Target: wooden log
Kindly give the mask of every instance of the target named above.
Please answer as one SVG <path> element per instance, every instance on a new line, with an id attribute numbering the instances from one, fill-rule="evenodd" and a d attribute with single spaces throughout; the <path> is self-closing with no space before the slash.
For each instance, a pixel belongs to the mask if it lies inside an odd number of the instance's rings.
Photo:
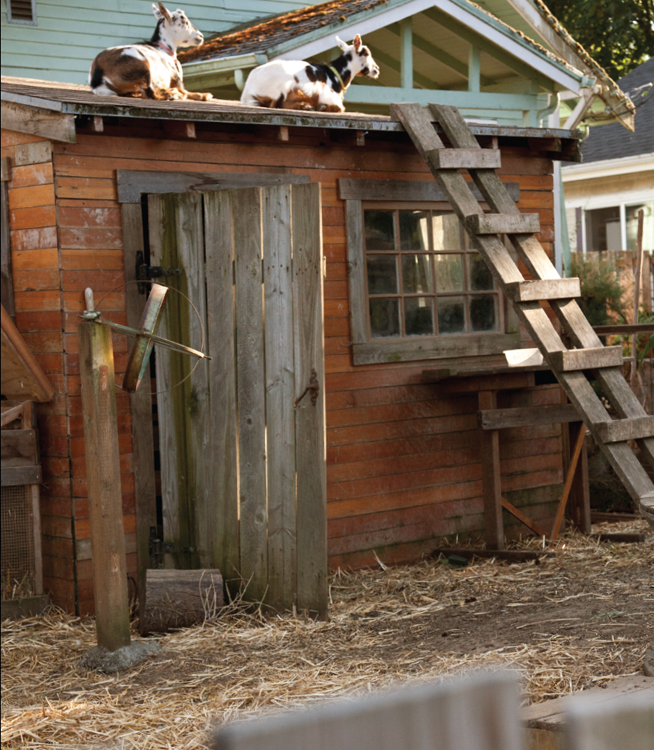
<path id="1" fill-rule="evenodd" d="M 542 557 L 553 557 L 555 553 L 547 550 L 529 551 L 520 550 L 480 549 L 458 548 L 438 548 L 433 551 L 432 556 L 437 558 L 441 555 L 445 557 L 454 556 L 462 557 L 469 560 L 475 557 L 487 559 L 495 558 L 515 562 L 523 562 L 538 559 Z"/>
<path id="2" fill-rule="evenodd" d="M 494 430 L 541 424 L 549 424 L 575 422 L 579 420 L 579 415 L 575 407 L 569 404 L 563 405 L 551 405 L 532 407 L 484 410 L 478 412 L 478 423 L 480 428 L 484 430 Z"/>
<path id="3" fill-rule="evenodd" d="M 559 371 L 572 371 L 589 370 L 608 367 L 621 367 L 623 362 L 622 346 L 612 346 L 587 349 L 575 349 L 550 353 L 550 361 L 555 369 Z"/>
<path id="4" fill-rule="evenodd" d="M 636 439 L 646 438 L 654 436 L 654 416 L 645 416 L 599 423 L 594 426 L 601 441 L 605 443 L 610 443 L 621 442 Z"/>
<path id="5" fill-rule="evenodd" d="M 649 534 L 642 532 L 637 533 L 619 532 L 606 532 L 593 535 L 593 538 L 597 539 L 601 542 L 624 543 L 639 543 L 645 541 Z"/>
<path id="6" fill-rule="evenodd" d="M 477 235 L 510 234 L 528 234 L 540 232 L 540 220 L 538 214 L 528 214 L 516 213 L 514 214 L 475 214 L 466 217 L 465 223 L 470 232 Z M 498 153 L 500 152 L 488 151 L 488 153 Z"/>
<path id="7" fill-rule="evenodd" d="M 124 531 L 123 524 L 121 485 L 112 339 L 111 329 L 91 321 L 81 321 L 78 326 L 79 340 L 79 352 L 90 526 L 93 558 L 93 577 L 97 636 L 98 646 L 114 651 L 130 644 L 130 630 Z"/>
<path id="8" fill-rule="evenodd" d="M 553 279 L 515 282 L 507 285 L 506 290 L 509 297 L 516 302 L 536 301 L 554 299 L 569 299 L 581 296 L 580 285 L 579 278 L 571 278 Z"/>
<path id="9" fill-rule="evenodd" d="M 436 169 L 496 169 L 501 167 L 501 153 L 499 150 L 487 149 L 449 149 L 438 148 L 430 151 L 426 153 L 427 158 Z"/>
<path id="10" fill-rule="evenodd" d="M 148 569 L 146 576 L 145 605 L 139 620 L 139 629 L 142 634 L 153 632 L 165 632 L 169 630 L 199 624 L 218 615 L 224 604 L 223 579 L 220 571 L 216 569 L 190 570 L 178 570 Z"/>

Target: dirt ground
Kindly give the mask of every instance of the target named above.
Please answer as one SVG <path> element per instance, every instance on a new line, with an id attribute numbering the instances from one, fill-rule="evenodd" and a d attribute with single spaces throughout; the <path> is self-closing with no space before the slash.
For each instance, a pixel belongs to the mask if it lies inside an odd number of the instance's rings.
<path id="1" fill-rule="evenodd" d="M 258 713 L 385 687 L 400 682 L 437 679 L 487 665 L 511 666 L 521 672 L 526 702 L 538 702 L 610 681 L 617 676 L 640 673 L 645 649 L 654 639 L 654 537 L 636 545 L 603 543 L 569 532 L 554 547 L 556 555 L 538 564 L 477 561 L 462 569 L 440 559 L 411 566 L 334 574 L 330 583 L 330 621 L 315 623 L 299 617 L 266 617 L 234 608 L 217 621 L 160 637 L 161 653 L 135 670 L 113 676 L 85 672 L 78 667 L 79 658 L 94 644 L 94 623 L 55 612 L 28 621 L 2 623 L 2 746 L 8 748 L 72 747 L 85 748 L 204 748 L 208 730 L 227 721 Z M 612 524 L 611 531 L 647 531 L 647 523 Z M 515 547 L 535 549 L 540 543 L 534 539 L 514 542 Z"/>

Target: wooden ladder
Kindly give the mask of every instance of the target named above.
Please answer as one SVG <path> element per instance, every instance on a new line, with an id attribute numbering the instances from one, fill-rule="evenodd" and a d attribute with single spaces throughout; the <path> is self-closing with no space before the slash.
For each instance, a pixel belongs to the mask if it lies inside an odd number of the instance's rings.
<path id="1" fill-rule="evenodd" d="M 535 235 L 539 230 L 539 215 L 521 213 L 497 174 L 501 158 L 499 149 L 482 149 L 456 107 L 431 104 L 429 110 L 417 104 L 391 104 L 391 116 L 401 122 L 440 185 L 475 246 L 485 260 L 504 293 L 512 302 L 522 322 L 603 452 L 646 518 L 654 527 L 654 485 L 627 441 L 635 440 L 646 459 L 654 468 L 654 416 L 649 417 L 623 377 L 621 347 L 604 347 L 575 300 L 580 294 L 579 278 L 561 278 Z M 546 299 L 576 348 L 567 349 L 541 303 Z M 507 235 L 532 277 L 526 281 L 499 234 Z M 587 371 L 592 371 L 606 398 L 620 418 L 613 420 L 587 377 Z M 461 173 L 466 168 L 493 213 L 485 213 Z M 453 148 L 446 148 L 433 125 L 433 118 L 440 126 Z"/>

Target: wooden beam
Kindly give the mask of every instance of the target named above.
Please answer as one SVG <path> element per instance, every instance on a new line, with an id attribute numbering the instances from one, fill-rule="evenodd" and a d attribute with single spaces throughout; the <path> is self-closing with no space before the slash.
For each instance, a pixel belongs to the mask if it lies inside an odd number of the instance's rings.
<path id="1" fill-rule="evenodd" d="M 445 193 L 435 181 L 401 180 L 382 180 L 343 178 L 338 178 L 339 199 L 344 200 L 359 200 L 410 201 L 447 202 L 447 197 Z M 519 183 L 509 182 L 504 184 L 511 197 L 517 202 L 520 198 L 520 192 Z M 483 201 L 483 197 L 477 187 L 468 183 L 476 200 Z"/>
<path id="2" fill-rule="evenodd" d="M 401 103 L 416 102 L 424 106 L 432 103 L 455 106 L 460 109 L 491 109 L 501 111 L 514 111 L 536 110 L 539 105 L 538 96 L 526 94 L 491 93 L 483 92 L 472 94 L 466 91 L 458 91 L 437 89 L 427 90 L 367 85 L 354 85 L 349 87 L 345 98 L 346 102 L 374 104 L 383 103 Z"/>
<path id="3" fill-rule="evenodd" d="M 428 152 L 427 157 L 436 169 L 499 169 L 501 166 L 501 151 L 493 149 L 449 149 L 436 149 Z M 519 214 L 522 216 L 527 216 L 527 214 Z"/>
<path id="4" fill-rule="evenodd" d="M 550 353 L 550 361 L 556 370 L 565 372 L 597 369 L 607 367 L 621 367 L 623 363 L 622 346 L 613 346 L 611 347 L 601 347 L 589 349 L 574 349 Z"/>
<path id="5" fill-rule="evenodd" d="M 472 93 L 478 93 L 480 90 L 480 49 L 472 43 L 469 48 L 468 65 L 468 91 Z"/>
<path id="6" fill-rule="evenodd" d="M 400 22 L 400 51 L 401 73 L 401 87 L 405 89 L 413 89 L 413 53 L 412 30 L 412 18 L 409 16 Z"/>
<path id="7" fill-rule="evenodd" d="M 9 157 L 1 157 L 2 178 L 0 187 L 1 253 L 1 300 L 2 304 L 11 318 L 15 317 L 15 310 L 12 265 L 9 210 L 8 189 L 8 184 L 11 178 L 11 161 Z"/>
<path id="8" fill-rule="evenodd" d="M 573 480 L 579 458 L 585 441 L 586 430 L 583 426 L 579 431 L 570 462 L 562 494 L 559 503 L 553 526 L 552 532 L 549 540 L 554 541 L 558 538 Z"/>
<path id="9" fill-rule="evenodd" d="M 603 443 L 613 443 L 646 438 L 654 437 L 654 416 L 647 416 L 643 417 L 635 417 L 594 424 L 594 427 Z"/>
<path id="10" fill-rule="evenodd" d="M 506 291 L 508 296 L 516 302 L 529 302 L 545 300 L 573 299 L 581 296 L 579 279 L 575 277 L 555 279 L 546 279 L 518 282 L 507 284 Z"/>
<path id="11" fill-rule="evenodd" d="M 590 534 L 591 528 L 590 493 L 589 481 L 587 444 L 584 442 L 573 478 L 567 509 L 567 516 L 577 530 L 584 534 Z M 570 466 L 572 448 L 577 442 L 579 431 L 587 431 L 583 422 L 572 422 L 562 425 L 563 451 L 563 466 L 566 477 Z"/>
<path id="12" fill-rule="evenodd" d="M 501 475 L 499 444 L 499 432 L 495 430 L 481 432 L 481 453 L 485 530 L 485 541 L 487 549 L 504 549 L 504 535 L 502 514 Z M 480 411 L 488 410 L 497 408 L 497 391 L 479 391 L 478 400 Z"/>
<path id="13" fill-rule="evenodd" d="M 68 114 L 39 109 L 8 101 L 3 101 L 1 109 L 1 128 L 18 132 L 32 134 L 51 140 L 72 143 L 76 143 L 75 122 L 75 116 Z"/>
<path id="14" fill-rule="evenodd" d="M 570 404 L 557 404 L 532 407 L 527 407 L 485 410 L 478 412 L 478 425 L 483 430 L 511 429 L 516 427 L 575 422 L 579 421 L 579 415 L 575 407 Z"/>
<path id="15" fill-rule="evenodd" d="M 539 215 L 522 213 L 504 214 L 488 213 L 490 214 L 474 214 L 466 218 L 466 224 L 471 232 L 478 235 L 507 234 L 528 234 L 540 232 Z M 479 149 L 480 153 L 498 154 L 501 152 L 490 149 L 484 150 Z M 479 159 L 480 163 L 487 161 L 492 164 L 492 157 L 487 157 Z"/>
<path id="16" fill-rule="evenodd" d="M 30 466 L 3 466 L 1 474 L 1 486 L 11 486 L 40 484 L 41 480 L 41 469 L 40 465 Z"/>
<path id="17" fill-rule="evenodd" d="M 379 48 L 369 44 L 367 44 L 376 62 L 385 66 L 398 73 L 401 73 L 401 63 Z M 413 75 L 414 82 L 426 89 L 430 89 L 439 88 L 438 82 L 414 70 Z"/>
<path id="18" fill-rule="evenodd" d="M 524 513 L 509 502 L 503 497 L 501 499 L 502 507 L 510 513 L 524 525 L 540 537 L 546 537 L 547 533 L 543 528 L 533 521 Z"/>

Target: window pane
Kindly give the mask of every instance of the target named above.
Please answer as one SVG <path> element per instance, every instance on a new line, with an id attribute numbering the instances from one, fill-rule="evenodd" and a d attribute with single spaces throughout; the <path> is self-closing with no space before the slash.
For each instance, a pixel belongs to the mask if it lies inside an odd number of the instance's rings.
<path id="1" fill-rule="evenodd" d="M 449 213 L 440 215 L 433 215 L 432 225 L 433 237 L 433 248 L 435 251 L 444 250 L 456 250 L 463 249 L 460 224 L 458 218 L 453 214 Z"/>
<path id="2" fill-rule="evenodd" d="M 402 279 L 403 291 L 408 294 L 415 293 L 428 292 L 432 292 L 432 282 L 431 259 L 429 255 L 410 254 L 412 255 L 402 255 Z"/>
<path id="3" fill-rule="evenodd" d="M 468 255 L 470 289 L 474 291 L 488 290 L 494 288 L 493 278 L 491 273 L 481 255 L 477 254 Z"/>
<path id="4" fill-rule="evenodd" d="M 637 240 L 638 212 L 642 209 L 644 214 L 643 233 L 643 248 L 646 252 L 654 250 L 654 200 L 646 203 L 626 207 L 627 239 L 627 249 L 637 251 Z"/>
<path id="5" fill-rule="evenodd" d="M 400 336 L 399 313 L 399 299 L 377 299 L 369 299 L 370 321 L 371 334 L 372 338 Z"/>
<path id="6" fill-rule="evenodd" d="M 365 236 L 366 248 L 370 250 L 395 250 L 395 245 L 393 211 L 373 211 L 365 210 L 364 214 Z"/>
<path id="7" fill-rule="evenodd" d="M 402 250 L 429 250 L 428 225 L 428 213 L 423 211 L 400 211 L 399 216 L 400 238 L 400 246 Z"/>
<path id="8" fill-rule="evenodd" d="M 585 212 L 586 226 L 586 235 L 587 251 L 621 250 L 620 219 L 620 210 L 618 206 L 592 210 Z"/>
<path id="9" fill-rule="evenodd" d="M 440 254 L 435 256 L 436 280 L 436 288 L 439 293 L 458 291 L 463 291 L 465 287 L 464 282 L 464 269 L 463 254 L 458 254 L 444 255 Z"/>
<path id="10" fill-rule="evenodd" d="M 498 330 L 499 320 L 497 305 L 498 300 L 497 295 L 476 295 L 470 297 L 470 313 L 471 331 L 476 332 L 493 331 Z"/>
<path id="11" fill-rule="evenodd" d="M 434 335 L 433 312 L 432 299 L 423 297 L 413 298 L 405 298 L 404 302 L 405 318 L 405 332 L 407 336 L 416 335 Z"/>
<path id="12" fill-rule="evenodd" d="M 367 263 L 368 290 L 370 295 L 381 294 L 393 294 L 398 292 L 397 278 L 396 255 L 369 256 L 367 256 Z"/>
<path id="13" fill-rule="evenodd" d="M 461 333 L 465 333 L 466 329 L 465 322 L 465 304 L 464 297 L 446 297 L 438 299 L 438 321 L 439 333 L 443 335 Z"/>

